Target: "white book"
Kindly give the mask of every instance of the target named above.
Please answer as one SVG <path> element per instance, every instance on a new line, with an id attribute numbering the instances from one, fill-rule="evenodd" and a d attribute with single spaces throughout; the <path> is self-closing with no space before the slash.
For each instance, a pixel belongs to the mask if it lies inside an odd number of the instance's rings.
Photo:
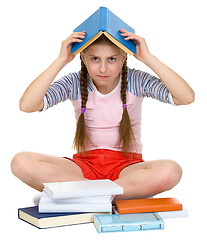
<path id="1" fill-rule="evenodd" d="M 173 211 L 169 211 L 157 212 L 163 219 L 174 218 L 179 218 L 188 217 L 188 210 L 185 208 L 181 209 L 183 210 Z"/>
<path id="2" fill-rule="evenodd" d="M 39 208 L 39 213 L 48 213 L 65 212 L 63 213 L 70 212 L 109 212 L 107 213 L 112 212 L 112 204 L 110 203 L 68 203 L 50 202 L 44 202 L 43 198 L 42 200 L 41 198 L 39 204 L 38 210 Z"/>
<path id="3" fill-rule="evenodd" d="M 47 203 L 45 202 L 52 203 L 111 203 L 113 201 L 114 197 L 113 195 L 105 196 L 101 196 L 83 197 L 73 198 L 55 199 L 51 198 L 47 193 L 43 191 L 39 196 L 42 201 L 42 202 Z M 39 202 L 38 203 L 39 205 Z"/>
<path id="4" fill-rule="evenodd" d="M 48 183 L 44 183 L 44 190 L 51 198 L 56 199 L 73 198 L 98 196 L 123 194 L 123 188 L 114 182 L 108 179 L 104 180 L 98 180 L 78 181 L 64 182 Z"/>

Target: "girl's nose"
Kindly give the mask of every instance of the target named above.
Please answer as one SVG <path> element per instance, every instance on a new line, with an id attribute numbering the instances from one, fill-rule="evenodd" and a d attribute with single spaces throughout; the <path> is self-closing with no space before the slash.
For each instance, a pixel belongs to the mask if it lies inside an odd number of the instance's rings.
<path id="1" fill-rule="evenodd" d="M 101 62 L 100 67 L 100 72 L 106 72 L 106 69 L 107 67 L 105 62 Z"/>

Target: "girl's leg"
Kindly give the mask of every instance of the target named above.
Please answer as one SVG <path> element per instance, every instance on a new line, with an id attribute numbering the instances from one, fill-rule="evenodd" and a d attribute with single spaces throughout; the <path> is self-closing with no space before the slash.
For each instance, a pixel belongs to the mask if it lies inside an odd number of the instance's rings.
<path id="1" fill-rule="evenodd" d="M 77 181 L 86 180 L 82 172 L 80 167 L 72 161 L 59 157 L 52 156 L 38 153 L 28 152 L 22 152 L 15 155 L 12 161 L 11 166 L 12 171 L 15 176 L 28 185 L 37 190 L 42 191 L 43 189 L 43 183 L 50 182 L 73 181 Z"/>
<path id="2" fill-rule="evenodd" d="M 134 164 L 127 167 L 122 170 L 119 175 L 119 179 L 115 180 L 116 183 L 120 185 L 124 188 L 124 194 L 116 196 L 115 200 L 122 199 L 144 198 L 153 196 L 157 194 L 170 189 L 176 185 L 180 181 L 182 174 L 182 170 L 180 166 L 175 162 L 171 160 L 157 160 L 155 161 L 151 161 L 140 163 Z"/>

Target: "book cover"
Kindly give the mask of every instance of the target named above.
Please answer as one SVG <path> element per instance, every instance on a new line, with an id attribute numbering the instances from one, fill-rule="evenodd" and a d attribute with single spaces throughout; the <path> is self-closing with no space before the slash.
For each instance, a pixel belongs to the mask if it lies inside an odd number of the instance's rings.
<path id="1" fill-rule="evenodd" d="M 56 199 L 70 198 L 83 197 L 99 196 L 110 195 L 114 195 L 123 194 L 123 188 L 114 182 L 108 179 L 104 180 L 98 180 L 78 181 L 64 182 L 48 183 L 44 183 L 44 190 L 51 198 Z"/>
<path id="2" fill-rule="evenodd" d="M 124 38 L 120 34 L 119 28 L 120 29 L 124 29 L 130 32 L 135 33 L 135 30 L 127 24 L 107 8 L 105 7 L 101 7 L 95 12 L 75 29 L 74 28 L 74 32 L 79 32 L 86 31 L 86 35 L 84 40 L 80 43 L 74 43 L 72 46 L 71 53 L 76 55 L 82 51 L 103 34 L 107 37 L 116 45 L 122 49 L 122 50 L 131 55 L 136 52 L 136 46 L 134 42 L 130 40 L 125 42 Z"/>
<path id="3" fill-rule="evenodd" d="M 121 214 L 116 215 L 116 214 L 112 215 L 108 215 L 104 216 L 105 215 L 94 215 L 94 224 L 96 228 L 99 233 L 112 232 L 123 232 L 134 231 L 155 230 L 159 230 L 164 229 L 164 222 L 162 218 L 156 213 L 139 213 L 137 214 Z"/>
<path id="4" fill-rule="evenodd" d="M 148 199 L 137 199 L 125 200 L 121 200 L 115 201 L 116 207 L 119 213 L 119 214 L 134 213 L 153 212 L 172 211 L 182 210 L 182 204 L 175 198 L 152 198 Z"/>
<path id="5" fill-rule="evenodd" d="M 38 208 L 37 206 L 33 206 L 33 207 L 22 208 L 18 209 L 18 218 L 38 228 L 48 228 L 64 226 L 86 223 L 92 223 L 93 221 L 93 215 L 102 214 L 103 216 L 103 213 L 87 213 L 83 212 L 77 213 L 46 213 L 48 214 L 40 213 L 38 212 Z M 106 213 L 104 214 L 108 214 L 110 213 Z"/>

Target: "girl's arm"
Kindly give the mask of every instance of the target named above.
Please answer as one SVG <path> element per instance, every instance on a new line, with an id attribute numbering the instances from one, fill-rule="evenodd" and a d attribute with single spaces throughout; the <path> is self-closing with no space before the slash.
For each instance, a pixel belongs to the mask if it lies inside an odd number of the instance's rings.
<path id="1" fill-rule="evenodd" d="M 189 104 L 193 102 L 195 97 L 194 92 L 190 86 L 188 85 L 186 81 L 175 72 L 167 66 L 154 56 L 153 55 L 149 55 L 146 59 L 145 57 L 144 63 L 154 71 L 159 77 L 171 94 L 174 102 L 177 105 L 185 105 Z"/>
<path id="2" fill-rule="evenodd" d="M 144 38 L 141 37 L 132 33 L 126 31 L 122 29 L 120 29 L 121 35 L 126 38 L 124 39 L 126 40 L 130 40 L 134 41 L 137 47 L 136 48 L 137 52 L 138 53 L 134 54 L 134 57 L 141 61 L 149 67 L 156 73 L 172 95 L 174 103 L 177 105 L 184 105 L 189 104 L 193 102 L 195 97 L 194 91 L 192 89 L 183 78 L 182 78 L 175 72 L 150 53 Z"/>
<path id="3" fill-rule="evenodd" d="M 43 99 L 45 94 L 58 73 L 64 66 L 74 59 L 75 55 L 71 55 L 71 48 L 73 43 L 76 42 L 81 42 L 82 40 L 85 36 L 85 32 L 80 32 L 78 33 L 72 33 L 67 39 L 62 42 L 61 50 L 59 55 L 57 59 L 39 76 L 31 83 L 25 91 L 20 100 L 19 104 L 20 110 L 24 111 L 25 112 L 33 112 L 42 110 L 44 105 L 44 101 Z"/>

